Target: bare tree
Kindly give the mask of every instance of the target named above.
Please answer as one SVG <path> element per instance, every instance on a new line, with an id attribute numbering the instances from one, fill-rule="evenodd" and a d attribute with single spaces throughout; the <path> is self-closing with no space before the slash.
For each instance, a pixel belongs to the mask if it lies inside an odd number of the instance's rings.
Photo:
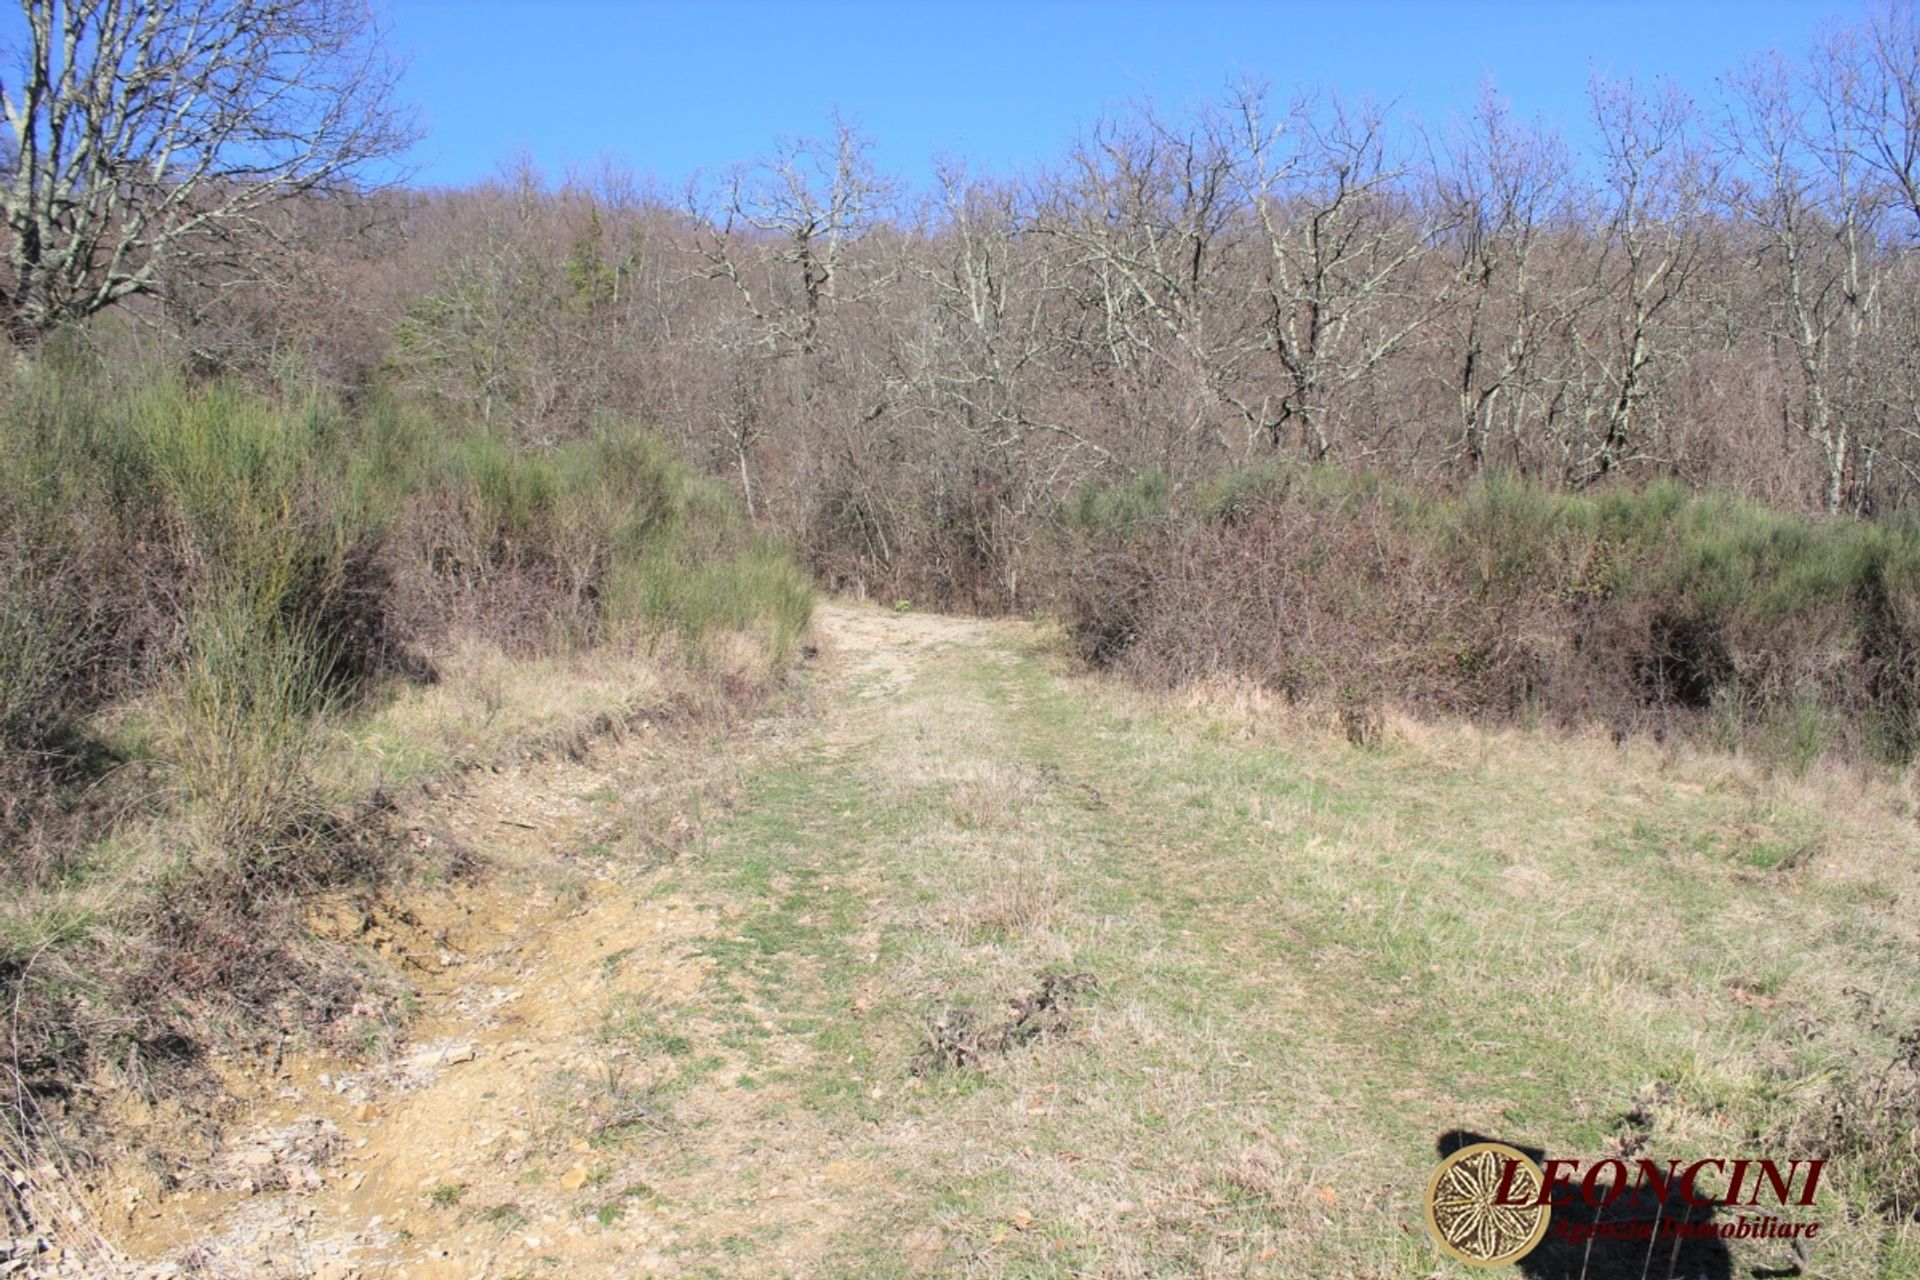
<path id="1" fill-rule="evenodd" d="M 380 50 L 377 25 L 362 0 L 23 0 L 26 36 L 8 83 L 0 83 L 11 148 L 0 204 L 9 234 L 9 278 L 0 284 L 0 308 L 15 340 L 27 340 L 160 286 L 163 270 L 219 248 L 268 206 L 304 194 L 350 186 L 410 144 L 413 132 L 392 101 L 397 68 Z"/>
<path id="2" fill-rule="evenodd" d="M 1877 9 L 1861 31 L 1842 33 L 1837 43 L 1851 56 L 1855 71 L 1838 88 L 1844 91 L 1836 105 L 1848 129 L 1865 144 L 1864 159 L 1894 185 L 1896 198 L 1913 221 L 1906 234 L 1920 237 L 1920 29 L 1911 0 L 1896 0 Z"/>
<path id="3" fill-rule="evenodd" d="M 809 420 L 838 374 L 835 365 L 852 354 L 848 343 L 825 350 L 821 332 L 834 308 L 861 300 L 847 282 L 856 272 L 849 255 L 882 226 L 894 186 L 872 163 L 870 143 L 848 123 L 835 119 L 832 139 L 784 138 L 770 156 L 731 171 L 717 195 L 690 187 L 687 208 L 695 230 L 693 249 L 704 262 L 703 276 L 730 284 L 744 315 L 722 319 L 707 330 L 704 339 L 720 358 L 731 363 L 764 356 L 781 362 L 777 376 L 761 370 L 745 376 L 753 392 L 737 376 L 719 423 L 750 512 L 762 513 L 753 455 L 767 440 L 762 394 L 784 401 L 776 410 L 782 419 Z M 870 422 L 884 413 L 885 396 L 872 396 L 857 414 Z"/>
<path id="4" fill-rule="evenodd" d="M 1567 480 L 1580 488 L 1604 478 L 1646 446 L 1637 418 L 1662 365 L 1679 358 L 1672 344 L 1678 329 L 1676 311 L 1687 296 L 1705 249 L 1707 192 L 1711 187 L 1709 156 L 1693 137 L 1693 103 L 1672 87 L 1646 94 L 1631 83 L 1595 80 L 1589 88 L 1592 112 L 1600 143 L 1596 239 L 1600 245 L 1592 284 L 1599 322 L 1588 332 L 1575 327 L 1587 389 L 1585 420 L 1592 424 L 1568 448 Z"/>
<path id="5" fill-rule="evenodd" d="M 1555 289 L 1542 263 L 1555 220 L 1564 216 L 1571 162 L 1559 136 L 1515 122 L 1503 101 L 1489 89 L 1469 122 L 1456 135 L 1438 179 L 1440 205 L 1452 210 L 1450 235 L 1455 291 L 1450 310 L 1449 360 L 1439 369 L 1457 399 L 1460 427 L 1458 454 L 1472 471 L 1487 463 L 1494 423 L 1502 416 L 1517 429 L 1543 347 L 1580 304 L 1563 289 Z"/>
<path id="6" fill-rule="evenodd" d="M 1820 448 L 1823 465 L 1822 505 L 1836 511 L 1853 495 L 1862 418 L 1858 415 L 1863 353 L 1877 323 L 1885 263 L 1879 251 L 1888 191 L 1865 158 L 1871 146 L 1842 110 L 1858 67 L 1845 34 L 1822 50 L 1805 77 L 1779 57 L 1758 60 L 1733 81 L 1727 139 L 1743 171 L 1729 186 L 1738 212 L 1760 233 L 1776 284 L 1778 327 L 1792 352 L 1799 377 L 1798 430 Z"/>
<path id="7" fill-rule="evenodd" d="M 1266 252 L 1261 283 L 1268 347 L 1281 368 L 1281 391 L 1249 413 L 1277 448 L 1290 427 L 1297 427 L 1307 456 L 1324 461 L 1341 446 L 1333 428 L 1345 394 L 1372 376 L 1442 309 L 1440 293 L 1422 294 L 1413 268 L 1432 251 L 1443 228 L 1403 196 L 1407 165 L 1388 148 L 1383 113 L 1371 106 L 1300 101 L 1278 127 L 1267 124 L 1260 95 L 1250 92 L 1241 98 L 1244 196 L 1255 213 Z"/>
<path id="8" fill-rule="evenodd" d="M 701 210 L 697 198 L 690 200 L 695 220 L 707 230 L 699 249 L 710 265 L 709 276 L 730 280 L 750 312 L 803 352 L 811 351 L 824 303 L 838 298 L 844 255 L 852 243 L 877 220 L 891 194 L 891 185 L 872 165 L 869 142 L 845 122 L 835 120 L 832 140 L 783 139 L 771 156 L 734 170 L 728 179 L 720 211 Z M 742 242 L 749 244 L 766 243 L 773 260 L 796 268 L 797 298 L 780 314 L 752 292 L 738 256 Z"/>
<path id="9" fill-rule="evenodd" d="M 1213 111 L 1188 122 L 1171 121 L 1149 106 L 1094 127 L 1073 151 L 1066 173 L 1047 192 L 1035 194 L 1034 230 L 1057 247 L 1074 283 L 1068 294 L 1082 320 L 1067 345 L 1113 391 L 1133 444 L 1152 442 L 1150 451 L 1134 449 L 1134 463 L 1159 466 L 1178 476 L 1207 443 L 1216 410 L 1232 402 L 1235 367 L 1262 346 L 1258 328 L 1235 315 L 1230 282 L 1236 275 L 1235 221 L 1242 221 L 1234 129 Z"/>
<path id="10" fill-rule="evenodd" d="M 1911 250 L 1920 237 L 1920 30 L 1911 0 L 1894 0 L 1877 8 L 1861 27 L 1835 31 L 1815 54 L 1815 84 L 1824 105 L 1829 148 L 1865 165 L 1862 187 L 1878 186 L 1890 220 L 1881 237 L 1869 234 L 1865 250 L 1888 281 L 1868 297 L 1861 325 L 1870 348 L 1860 361 L 1869 371 L 1861 379 L 1861 389 L 1870 393 L 1871 404 L 1855 407 L 1861 421 L 1858 502 L 1863 506 L 1876 501 L 1875 481 L 1891 470 L 1908 488 L 1920 481 L 1920 368 L 1916 368 Z"/>

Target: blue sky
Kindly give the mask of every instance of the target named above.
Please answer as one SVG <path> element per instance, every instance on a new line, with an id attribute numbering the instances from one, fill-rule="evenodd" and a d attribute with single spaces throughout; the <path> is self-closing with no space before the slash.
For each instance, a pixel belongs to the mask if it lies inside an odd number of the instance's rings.
<path id="1" fill-rule="evenodd" d="M 428 132 L 414 157 L 421 184 L 457 184 L 488 175 L 511 151 L 528 151 L 550 176 L 608 155 L 675 187 L 693 171 L 751 158 L 781 135 L 821 135 L 836 108 L 872 138 L 882 168 L 918 181 L 936 153 L 966 158 L 983 171 L 1005 172 L 1055 158 L 1076 129 L 1105 110 L 1144 95 L 1173 107 L 1201 100 L 1245 75 L 1269 81 L 1278 92 L 1311 85 L 1399 100 L 1404 111 L 1436 126 L 1470 103 L 1489 78 L 1520 111 L 1577 129 L 1589 73 L 1667 75 L 1697 92 L 1741 58 L 1769 48 L 1799 54 L 1826 17 L 1859 17 L 1863 3 L 1760 0 L 1601 4 L 1562 0 L 1400 3 L 1354 0 L 1257 4 L 1007 3 L 668 4 L 573 0 L 389 0 L 394 42 L 411 63 L 405 84 Z"/>

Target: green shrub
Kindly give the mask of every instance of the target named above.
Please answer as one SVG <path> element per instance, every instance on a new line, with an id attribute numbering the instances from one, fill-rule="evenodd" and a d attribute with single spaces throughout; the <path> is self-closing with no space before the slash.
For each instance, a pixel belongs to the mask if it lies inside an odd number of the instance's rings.
<path id="1" fill-rule="evenodd" d="M 206 818 L 219 842 L 232 849 L 276 840 L 310 815 L 315 801 L 307 769 L 318 746 L 330 700 L 326 687 L 327 655 L 311 631 L 287 619 L 260 598 L 230 590 L 195 611 L 162 733 L 166 755 L 177 765 L 186 801 Z"/>
<path id="2" fill-rule="evenodd" d="M 727 632 L 759 632 L 776 666 L 788 662 L 811 617 L 812 586 L 788 553 L 766 543 L 756 543 L 724 559 L 701 561 L 672 546 L 619 562 L 611 576 L 602 606 L 615 626 L 638 624 L 652 633 L 675 633 L 696 653 L 707 636 Z"/>
<path id="3" fill-rule="evenodd" d="M 1510 599 L 1539 584 L 1542 554 L 1551 551 L 1564 532 L 1566 504 L 1538 488 L 1510 476 L 1494 473 L 1479 477 L 1458 501 L 1444 508 L 1442 537 L 1468 570 L 1470 584 L 1477 593 L 1493 599 Z"/>
<path id="4" fill-rule="evenodd" d="M 84 370 L 53 361 L 21 368 L 0 418 L 0 663 L 0 738 L 16 747 L 65 731 L 100 704 L 151 687 L 163 688 L 184 795 L 229 832 L 258 831 L 289 814 L 310 722 L 414 663 L 408 652 L 463 624 L 490 630 L 531 648 L 590 645 L 618 636 L 673 635 L 698 654 L 717 632 L 752 632 L 784 663 L 806 625 L 811 591 L 790 555 L 758 538 L 723 487 L 694 473 L 645 432 L 609 418 L 584 437 L 545 451 L 520 447 L 474 424 L 449 423 L 423 408 L 376 396 L 357 416 L 322 398 L 277 399 L 230 384 L 191 386 L 164 378 L 121 393 L 98 388 Z"/>
<path id="5" fill-rule="evenodd" d="M 422 501 L 443 509 L 441 570 L 471 584 L 491 578 L 504 605 L 490 610 L 497 623 L 518 612 L 544 620 L 540 643 L 582 645 L 639 633 L 677 636 L 697 651 L 717 631 L 762 632 L 782 663 L 806 622 L 812 593 L 792 556 L 758 538 L 723 488 L 677 461 L 655 438 L 619 422 L 602 420 L 588 436 L 543 453 L 527 452 L 486 433 L 459 437 L 449 443 L 447 477 L 441 489 L 428 485 Z"/>
<path id="6" fill-rule="evenodd" d="M 1173 497 L 1170 478 L 1162 471 L 1148 470 L 1115 482 L 1092 483 L 1078 491 L 1065 507 L 1065 522 L 1069 528 L 1086 535 L 1113 534 L 1126 535 L 1164 515 L 1169 509 Z"/>

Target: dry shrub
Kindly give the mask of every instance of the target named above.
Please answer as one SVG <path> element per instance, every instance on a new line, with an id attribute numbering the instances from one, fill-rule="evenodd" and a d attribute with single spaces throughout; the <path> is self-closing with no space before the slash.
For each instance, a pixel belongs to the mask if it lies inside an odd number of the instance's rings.
<path id="1" fill-rule="evenodd" d="M 1181 685 L 1223 673 L 1253 681 L 1291 699 L 1328 698 L 1342 709 L 1348 736 L 1373 741 L 1372 716 L 1387 706 L 1513 723 L 1603 724 L 1618 736 L 1688 730 L 1801 772 L 1831 748 L 1901 762 L 1914 754 L 1920 701 L 1920 525 L 1809 521 L 1666 485 L 1578 498 L 1491 478 L 1455 497 L 1328 470 L 1305 468 L 1229 477 L 1156 518 L 1069 535 L 1062 592 L 1080 654 L 1152 684 Z"/>
<path id="2" fill-rule="evenodd" d="M 221 1029 L 308 1035 L 326 1029 L 363 1000 L 365 978 L 341 956 L 310 940 L 297 915 L 302 897 L 322 883 L 335 882 L 354 864 L 316 843 L 303 850 L 290 877 L 285 861 L 269 870 L 245 858 L 209 851 L 183 861 L 155 881 L 152 892 L 126 920 L 128 954 L 118 979 L 124 1007 L 137 1013 L 137 1041 L 150 1045 L 169 1045 L 191 1057 Z"/>
<path id="3" fill-rule="evenodd" d="M 1098 667 L 1115 666 L 1139 642 L 1150 621 L 1161 617 L 1154 591 L 1160 584 L 1155 564 L 1155 552 L 1171 551 L 1170 542 L 1155 541 L 1138 546 L 1090 549 L 1067 579 L 1064 599 L 1071 621 L 1070 634 L 1079 657 Z"/>
<path id="4" fill-rule="evenodd" d="M 1892 1056 L 1883 1061 L 1862 1063 L 1834 1076 L 1816 1105 L 1804 1110 L 1775 1137 L 1798 1156 L 1829 1159 L 1861 1193 L 1872 1210 L 1894 1223 L 1920 1224 L 1920 1026 L 1901 1034 Z"/>
<path id="5" fill-rule="evenodd" d="M 1007 1016 L 989 1021 L 962 1005 L 942 1010 L 929 1019 L 922 1046 L 912 1067 L 917 1076 L 967 1067 L 1025 1045 L 1064 1035 L 1071 1027 L 1070 1015 L 1079 997 L 1098 989 L 1098 980 L 1090 973 L 1059 974 L 1041 973 L 1033 990 L 1010 999 Z"/>
<path id="6" fill-rule="evenodd" d="M 888 601 L 906 599 L 928 608 L 989 615 L 1017 609 L 1044 590 L 1046 574 L 1029 555 L 1041 522 L 1016 513 L 1023 505 L 1006 463 L 944 452 L 931 457 L 892 456 L 864 461 L 852 474 L 829 474 L 815 492 L 802 490 L 795 537 L 815 578 L 832 590 Z"/>

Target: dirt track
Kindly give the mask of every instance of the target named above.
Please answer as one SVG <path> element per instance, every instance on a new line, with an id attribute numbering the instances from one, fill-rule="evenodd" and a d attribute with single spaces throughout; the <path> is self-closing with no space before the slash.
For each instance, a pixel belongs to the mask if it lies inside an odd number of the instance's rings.
<path id="1" fill-rule="evenodd" d="M 700 814 L 727 807 L 753 763 L 859 733 L 837 709 L 867 706 L 902 687 L 915 654 L 930 643 L 978 636 L 985 623 L 830 607 L 821 610 L 822 663 L 809 701 L 829 714 L 802 739 L 793 723 L 772 720 L 728 742 L 666 742 L 646 734 L 603 743 L 587 758 L 470 777 L 454 794 L 409 818 L 417 841 L 453 841 L 480 854 L 492 869 L 483 885 L 426 895 L 398 910 L 339 905 L 332 929 L 398 959 L 421 992 L 408 1047 L 378 1068 L 293 1060 L 256 1092 L 254 1124 L 229 1137 L 215 1189 L 165 1197 L 135 1183 L 117 1192 L 127 1216 L 113 1225 L 134 1256 L 220 1277 L 302 1276 L 464 1280 L 545 1272 L 583 1276 L 673 1273 L 672 1257 L 700 1259 L 743 1230 L 783 1240 L 772 1270 L 805 1270 L 815 1239 L 839 1226 L 850 1185 L 867 1177 L 858 1162 L 821 1157 L 833 1143 L 801 1114 L 768 1115 L 767 1099 L 716 1083 L 658 1094 L 682 1047 L 623 1043 L 622 1019 L 702 1026 L 718 1038 L 726 1029 L 700 1013 L 716 968 L 698 943 L 727 933 L 729 907 L 681 891 L 682 871 L 664 851 L 698 845 Z M 618 1155 L 638 1139 L 671 1143 L 680 1177 Z M 811 1051 L 798 1039 L 773 1049 L 791 1060 Z"/>

